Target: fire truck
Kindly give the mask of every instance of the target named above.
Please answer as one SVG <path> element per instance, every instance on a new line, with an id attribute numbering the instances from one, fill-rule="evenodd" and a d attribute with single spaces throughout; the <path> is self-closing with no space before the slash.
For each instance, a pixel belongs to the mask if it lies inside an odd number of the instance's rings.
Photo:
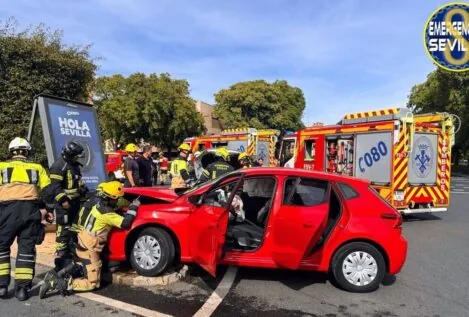
<path id="1" fill-rule="evenodd" d="M 397 108 L 348 114 L 336 125 L 319 126 L 311 127 L 283 136 L 280 147 L 279 160 L 281 166 L 326 171 L 370 180 L 373 188 L 385 199 L 403 214 L 423 212 L 442 212 L 447 210 L 450 202 L 450 185 L 451 147 L 454 141 L 454 116 L 447 113 L 422 114 L 414 115 L 409 109 Z"/>
<path id="2" fill-rule="evenodd" d="M 236 129 L 231 129 L 223 130 L 220 134 L 207 136 L 193 137 L 185 139 L 184 142 L 190 145 L 192 152 L 201 151 L 221 147 L 225 147 L 229 150 L 239 152 L 237 153 L 245 152 L 249 155 L 258 158 L 262 158 L 264 161 L 264 166 L 276 166 L 277 164 L 275 157 L 275 149 L 278 139 L 279 131 L 271 129 L 238 128 Z"/>

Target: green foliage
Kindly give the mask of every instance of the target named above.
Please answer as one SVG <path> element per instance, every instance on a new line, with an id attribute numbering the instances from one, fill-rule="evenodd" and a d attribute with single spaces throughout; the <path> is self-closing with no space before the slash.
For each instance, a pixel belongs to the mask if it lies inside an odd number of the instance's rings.
<path id="1" fill-rule="evenodd" d="M 134 142 L 141 139 L 156 145 L 171 147 L 179 145 L 185 137 L 199 135 L 204 132 L 203 116 L 195 110 L 195 102 L 189 97 L 189 83 L 185 80 L 172 79 L 169 74 L 153 74 L 147 75 L 140 73 L 135 73 L 126 78 L 121 75 L 115 75 L 108 77 L 101 77 L 96 79 L 94 88 L 95 96 L 100 122 L 105 138 L 110 138 L 122 143 Z"/>
<path id="2" fill-rule="evenodd" d="M 460 150 L 465 151 L 469 150 L 469 72 L 459 73 L 451 72 L 441 69 L 437 69 L 429 74 L 426 81 L 422 84 L 416 85 L 412 88 L 409 98 L 408 107 L 416 113 L 445 112 L 458 115 L 461 120 L 461 128 L 459 132 L 456 136 L 456 142 L 455 146 L 456 150 Z"/>
<path id="3" fill-rule="evenodd" d="M 82 101 L 86 101 L 89 94 L 89 86 L 92 81 L 96 68 L 88 53 L 89 47 L 66 46 L 62 42 L 62 33 L 58 31 L 52 31 L 41 25 L 33 29 L 28 29 L 21 31 L 17 31 L 16 22 L 11 19 L 5 22 L 0 22 L 0 110 L 0 160 L 7 158 L 7 147 L 11 139 L 17 136 L 26 136 L 31 114 L 34 96 L 40 93 L 47 93 L 57 96 Z M 34 142 L 35 147 L 35 159 L 41 161 L 45 159 L 45 149 L 42 137 L 40 141 Z"/>
<path id="4" fill-rule="evenodd" d="M 290 86 L 287 82 L 282 80 L 269 83 L 263 80 L 241 82 L 233 85 L 229 88 L 220 90 L 215 96 L 216 103 L 214 111 L 216 116 L 222 121 L 224 127 L 229 128 L 249 127 L 261 129 L 261 128 L 290 129 L 296 130 L 303 127 L 301 117 L 305 107 L 305 101 L 302 89 Z"/>

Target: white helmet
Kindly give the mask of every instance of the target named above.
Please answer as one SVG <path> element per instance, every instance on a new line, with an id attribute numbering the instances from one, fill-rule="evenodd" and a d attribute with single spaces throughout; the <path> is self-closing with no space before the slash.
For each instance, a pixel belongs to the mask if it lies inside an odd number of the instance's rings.
<path id="1" fill-rule="evenodd" d="M 16 150 L 25 150 L 29 151 L 31 150 L 31 146 L 29 142 L 25 139 L 24 138 L 16 137 L 10 143 L 8 148 L 9 152 L 12 152 Z"/>

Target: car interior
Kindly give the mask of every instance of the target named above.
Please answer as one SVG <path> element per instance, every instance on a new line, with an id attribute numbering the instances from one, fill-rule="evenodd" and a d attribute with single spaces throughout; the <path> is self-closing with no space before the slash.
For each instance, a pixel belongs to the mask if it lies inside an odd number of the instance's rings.
<path id="1" fill-rule="evenodd" d="M 275 178 L 270 176 L 260 177 L 246 178 L 237 194 L 242 199 L 244 214 L 244 219 L 232 216 L 230 219 L 227 230 L 225 250 L 241 250 L 248 251 L 257 249 L 261 245 L 272 204 L 273 196 L 275 192 L 276 182 Z M 233 216 L 233 209 L 230 211 Z"/>

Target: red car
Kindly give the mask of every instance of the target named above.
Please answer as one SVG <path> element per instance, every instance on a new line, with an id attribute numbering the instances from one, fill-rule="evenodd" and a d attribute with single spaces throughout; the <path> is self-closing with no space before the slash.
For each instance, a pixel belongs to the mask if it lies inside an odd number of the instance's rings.
<path id="1" fill-rule="evenodd" d="M 179 196 L 169 189 L 155 188 L 126 188 L 126 198 L 131 200 L 139 196 L 142 203 L 132 228 L 128 231 L 116 230 L 111 233 L 109 243 L 110 259 L 117 261 L 129 260 L 136 271 L 143 276 L 153 276 L 163 273 L 177 260 L 187 263 L 197 263 L 215 277 L 218 264 L 252 267 L 277 268 L 331 272 L 340 286 L 346 290 L 356 292 L 367 292 L 377 289 L 386 274 L 393 275 L 400 272 L 406 259 L 407 243 L 401 232 L 402 216 L 376 192 L 367 181 L 336 175 L 299 169 L 271 168 L 251 168 L 236 171 L 192 189 Z"/>

